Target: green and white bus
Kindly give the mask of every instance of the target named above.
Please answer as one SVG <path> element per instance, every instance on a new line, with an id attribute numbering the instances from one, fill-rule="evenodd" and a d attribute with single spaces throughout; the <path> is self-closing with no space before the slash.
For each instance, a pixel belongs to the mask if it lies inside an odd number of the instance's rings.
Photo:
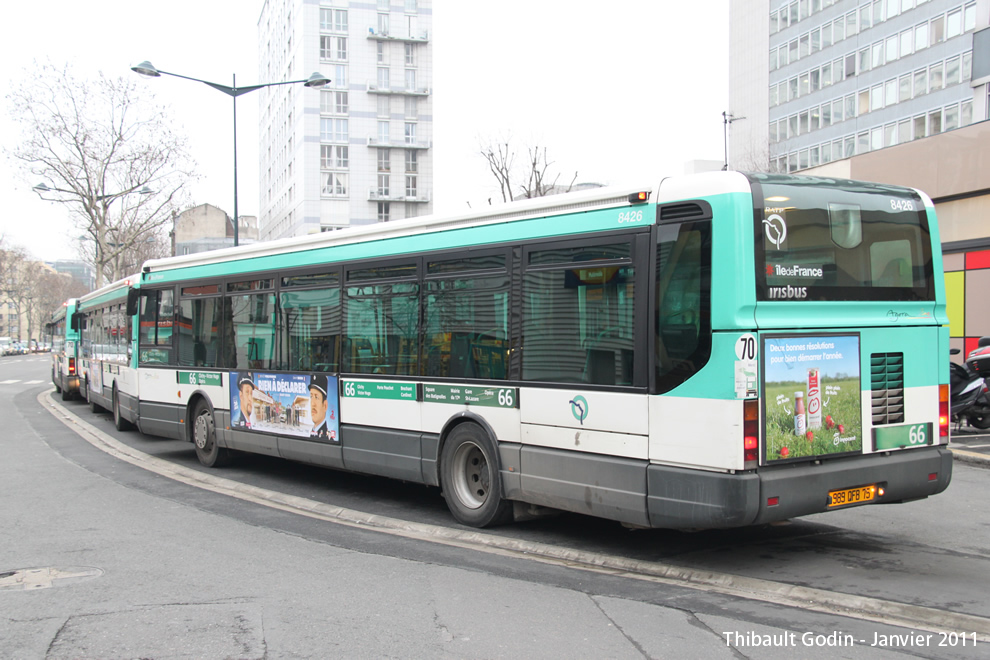
<path id="1" fill-rule="evenodd" d="M 80 381 L 77 369 L 77 355 L 79 335 L 77 322 L 73 320 L 78 307 L 78 299 L 69 299 L 53 314 L 52 318 L 45 326 L 45 339 L 51 344 L 52 370 L 52 380 L 56 393 L 60 393 L 63 401 L 72 399 L 79 394 Z"/>
<path id="2" fill-rule="evenodd" d="M 137 416 L 138 388 L 136 358 L 133 354 L 134 310 L 128 310 L 128 299 L 135 307 L 137 292 L 133 285 L 140 281 L 140 273 L 115 282 L 79 298 L 77 313 L 79 336 L 79 361 L 80 395 L 88 401 L 93 413 L 104 409 L 112 411 L 117 430 L 126 430 Z"/>
<path id="3" fill-rule="evenodd" d="M 147 262 L 142 272 L 136 353 L 140 382 L 138 424 L 144 432 L 192 441 L 202 464 L 218 467 L 239 450 L 439 486 L 456 520 L 482 527 L 550 509 L 578 512 L 645 527 L 726 529 L 859 505 L 904 502 L 940 493 L 950 482 L 952 461 L 948 447 L 948 334 L 939 235 L 931 200 L 920 191 L 885 185 L 807 177 L 721 172 L 665 179 L 659 186 L 588 191 L 531 200 L 452 217 L 427 217 Z"/>

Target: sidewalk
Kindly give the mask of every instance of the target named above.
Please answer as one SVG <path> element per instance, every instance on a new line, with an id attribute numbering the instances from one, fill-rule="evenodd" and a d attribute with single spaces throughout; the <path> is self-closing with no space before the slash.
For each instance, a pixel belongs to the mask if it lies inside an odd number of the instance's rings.
<path id="1" fill-rule="evenodd" d="M 949 449 L 953 452 L 955 459 L 965 463 L 982 467 L 990 467 L 990 434 L 970 427 L 964 427 L 958 430 L 954 428 L 950 429 L 951 438 Z"/>

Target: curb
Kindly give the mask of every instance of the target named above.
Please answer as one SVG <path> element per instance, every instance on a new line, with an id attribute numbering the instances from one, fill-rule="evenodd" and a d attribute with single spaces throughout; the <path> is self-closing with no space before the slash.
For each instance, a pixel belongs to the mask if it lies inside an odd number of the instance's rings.
<path id="1" fill-rule="evenodd" d="M 950 444 L 949 450 L 953 453 L 954 460 L 971 465 L 982 467 L 990 467 L 990 455 L 982 454 L 975 452 L 952 448 Z"/>

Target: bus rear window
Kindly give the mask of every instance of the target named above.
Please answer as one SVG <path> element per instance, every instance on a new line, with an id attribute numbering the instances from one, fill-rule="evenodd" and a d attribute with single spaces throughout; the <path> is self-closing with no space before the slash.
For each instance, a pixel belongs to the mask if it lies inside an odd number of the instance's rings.
<path id="1" fill-rule="evenodd" d="M 761 300 L 808 300 L 831 301 L 870 300 L 910 301 L 934 300 L 931 242 L 924 203 L 914 191 L 900 187 L 848 181 L 761 174 L 749 176 L 753 183 L 756 229 L 757 296 Z"/>

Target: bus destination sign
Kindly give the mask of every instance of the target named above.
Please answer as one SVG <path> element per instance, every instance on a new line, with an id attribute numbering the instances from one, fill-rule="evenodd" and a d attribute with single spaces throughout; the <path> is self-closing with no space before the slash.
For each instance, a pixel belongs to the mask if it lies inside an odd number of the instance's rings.
<path id="1" fill-rule="evenodd" d="M 501 388 L 470 386 L 453 386 L 424 384 L 424 401 L 462 405 L 470 405 L 505 408 L 515 408 L 518 397 L 516 388 Z"/>
<path id="2" fill-rule="evenodd" d="M 188 372 L 180 371 L 178 374 L 178 384 L 184 384 L 206 386 L 222 386 L 222 374 L 211 372 Z"/>
<path id="3" fill-rule="evenodd" d="M 361 398 L 416 401 L 416 393 L 417 387 L 416 383 L 389 381 L 354 381 L 348 380 L 343 382 L 343 396 L 349 398 Z"/>

